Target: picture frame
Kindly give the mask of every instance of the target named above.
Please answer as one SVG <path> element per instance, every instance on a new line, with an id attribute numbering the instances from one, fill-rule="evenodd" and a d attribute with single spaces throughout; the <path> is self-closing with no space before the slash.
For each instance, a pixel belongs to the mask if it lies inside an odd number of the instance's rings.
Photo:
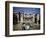
<path id="1" fill-rule="evenodd" d="M 44 3 L 35 3 L 35 2 L 18 2 L 18 1 L 7 1 L 5 2 L 5 35 L 6 37 L 13 37 L 13 36 L 44 35 L 45 34 L 45 4 Z M 36 14 L 36 16 L 35 16 L 35 20 L 34 20 L 34 17 L 33 16 L 34 16 L 34 14 Z M 30 25 L 30 26 L 25 26 L 24 28 L 23 25 Z M 27 15 L 24 17 L 24 15 Z M 33 20 L 30 20 L 32 18 Z M 19 26 L 17 26 L 19 24 L 20 24 Z M 20 25 L 22 24 L 22 27 Z M 30 16 L 33 15 L 32 17 Z M 35 21 L 36 23 L 33 22 Z M 29 20 L 31 21 L 29 22 Z M 22 14 L 22 13 L 24 13 Z M 20 15 L 22 15 L 20 16 Z M 23 16 L 21 17 L 21 16 Z M 24 20 L 24 19 L 26 19 Z M 41 20 L 39 21 L 39 20 Z M 15 26 L 15 25 L 17 25 Z M 17 15 L 18 14 L 18 15 Z M 15 15 L 16 15 L 16 16 Z M 38 16 L 38 17 L 37 17 Z M 23 18 L 22 18 L 23 17 Z M 25 18 L 26 17 L 26 18 Z M 39 19 L 40 18 L 40 19 Z M 18 20 L 19 19 L 19 20 Z M 23 19 L 23 20 L 22 19 Z M 17 20 L 17 21 L 16 20 Z M 25 20 L 26 20 L 26 21 Z M 27 20 L 28 20 L 28 21 Z M 37 21 L 36 20 L 37 20 Z M 15 22 L 14 22 L 15 21 Z M 25 22 L 24 22 L 25 21 Z M 26 23 L 27 22 L 27 23 Z M 31 22 L 31 23 L 30 22 Z M 33 24 L 33 25 L 32 25 Z M 32 26 L 31 25 L 32 25 Z M 20 26 L 20 27 L 19 26 Z M 21 28 L 20 27 L 21 27 Z M 37 27 L 37 28 L 36 28 Z M 17 28 L 17 29 L 16 29 Z"/>

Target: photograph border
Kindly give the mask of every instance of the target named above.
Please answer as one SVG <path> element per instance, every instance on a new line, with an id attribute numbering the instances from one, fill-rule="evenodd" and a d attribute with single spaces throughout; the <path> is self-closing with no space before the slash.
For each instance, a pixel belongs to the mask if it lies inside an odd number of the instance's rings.
<path id="1" fill-rule="evenodd" d="M 8 37 L 19 36 L 24 36 L 35 35 L 44 35 L 45 33 L 45 3 L 41 3 L 29 2 L 25 2 L 13 1 L 5 1 L 5 36 Z M 39 33 L 33 34 L 28 34 L 16 35 L 9 35 L 9 4 L 12 3 L 17 3 L 26 4 L 30 4 L 39 5 L 43 5 L 43 13 L 44 17 L 43 15 L 43 22 L 44 20 L 43 25 L 44 25 L 43 28 L 43 33 Z"/>

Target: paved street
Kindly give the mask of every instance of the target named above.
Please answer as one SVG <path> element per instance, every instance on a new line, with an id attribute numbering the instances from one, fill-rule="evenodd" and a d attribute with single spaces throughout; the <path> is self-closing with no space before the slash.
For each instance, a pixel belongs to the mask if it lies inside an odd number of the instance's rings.
<path id="1" fill-rule="evenodd" d="M 14 30 L 22 30 L 22 28 L 24 25 L 25 23 L 25 28 L 28 24 L 29 28 L 28 30 L 36 30 L 40 29 L 40 25 L 32 22 L 28 22 L 24 21 L 26 22 L 22 22 L 15 25 L 14 24 L 14 28 L 13 26 Z"/>

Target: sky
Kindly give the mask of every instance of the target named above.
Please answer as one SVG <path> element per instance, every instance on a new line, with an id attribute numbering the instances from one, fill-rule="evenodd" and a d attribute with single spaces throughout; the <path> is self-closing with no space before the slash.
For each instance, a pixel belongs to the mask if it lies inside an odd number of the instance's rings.
<path id="1" fill-rule="evenodd" d="M 33 14 L 37 14 L 40 13 L 40 8 L 34 8 L 22 7 L 13 7 L 13 12 L 17 12 L 18 14 L 18 12 L 25 13 Z"/>

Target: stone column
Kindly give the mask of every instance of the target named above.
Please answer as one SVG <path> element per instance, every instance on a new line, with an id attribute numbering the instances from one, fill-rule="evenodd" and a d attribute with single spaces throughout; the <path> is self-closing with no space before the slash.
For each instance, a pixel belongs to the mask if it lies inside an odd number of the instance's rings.
<path id="1" fill-rule="evenodd" d="M 17 17 L 19 23 L 19 15 L 17 13 Z"/>
<path id="2" fill-rule="evenodd" d="M 33 14 L 33 22 L 35 22 L 35 14 Z"/>
<path id="3" fill-rule="evenodd" d="M 21 14 L 21 22 L 23 22 L 23 14 Z"/>
<path id="4" fill-rule="evenodd" d="M 39 18 L 39 14 L 37 14 L 37 23 L 38 25 Z"/>

